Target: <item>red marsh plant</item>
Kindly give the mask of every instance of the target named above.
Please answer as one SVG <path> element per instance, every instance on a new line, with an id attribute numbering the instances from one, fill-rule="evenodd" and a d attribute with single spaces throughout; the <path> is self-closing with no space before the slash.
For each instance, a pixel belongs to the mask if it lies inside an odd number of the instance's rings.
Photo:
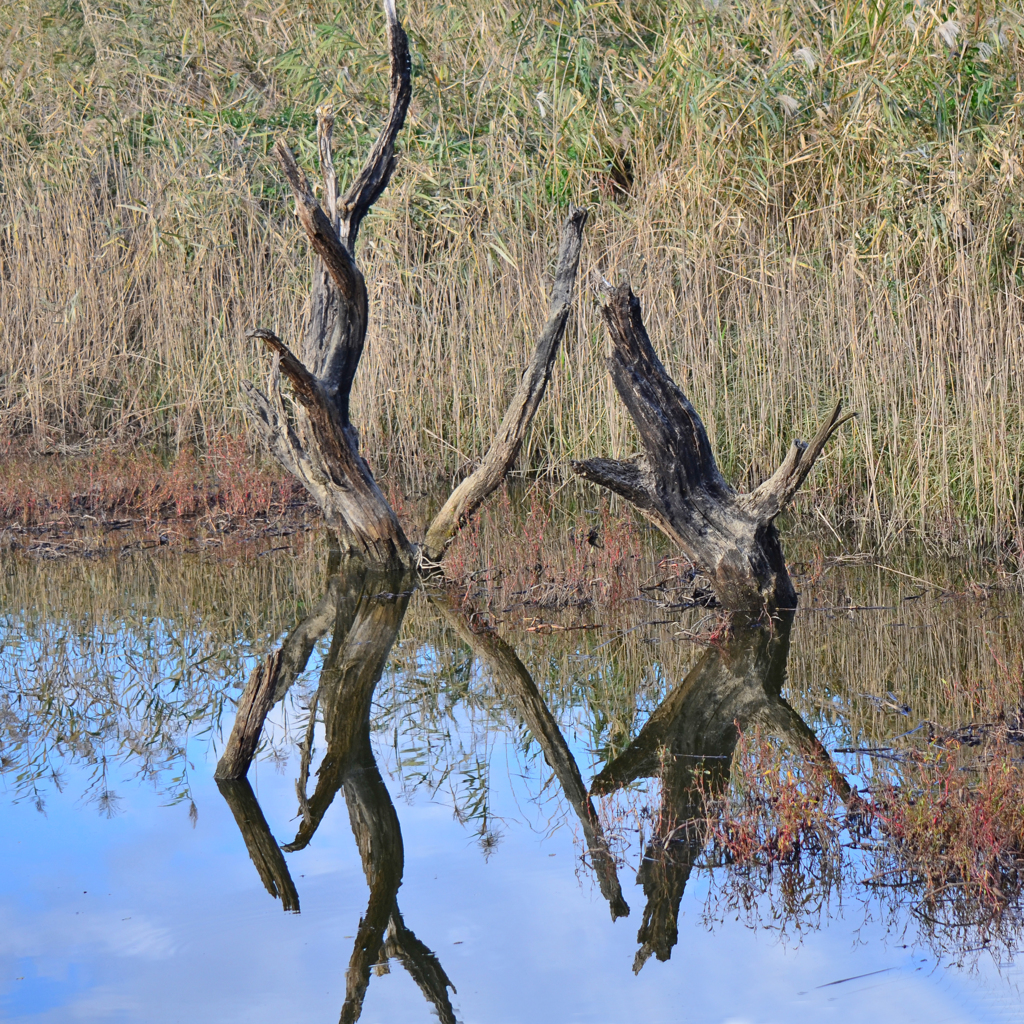
<path id="1" fill-rule="evenodd" d="M 477 598 L 499 607 L 524 605 L 553 610 L 612 603 L 637 594 L 660 542 L 630 516 L 613 512 L 607 498 L 595 498 L 593 509 L 575 510 L 559 507 L 559 492 L 533 487 L 523 500 L 516 501 L 503 491 L 462 532 L 445 557 L 445 575 Z"/>
<path id="2" fill-rule="evenodd" d="M 88 520 L 124 516 L 153 520 L 171 516 L 191 518 L 208 514 L 224 514 L 241 518 L 278 513 L 302 496 L 276 469 L 260 465 L 247 449 L 243 438 L 226 436 L 213 442 L 201 456 L 185 448 L 170 464 L 153 451 L 126 453 L 110 449 L 83 455 L 54 454 L 49 456 L 9 453 L 0 463 L 0 520 L 28 527 L 58 518 Z"/>
<path id="3" fill-rule="evenodd" d="M 958 730 L 957 748 L 929 757 L 922 753 L 876 764 L 869 798 L 838 792 L 828 766 L 793 752 L 755 728 L 740 733 L 730 765 L 715 757 L 691 765 L 685 787 L 672 797 L 658 780 L 611 795 L 601 801 L 601 819 L 625 859 L 630 836 L 637 836 L 635 849 L 644 851 L 644 863 L 684 861 L 696 868 L 727 868 L 716 873 L 704 915 L 711 920 L 731 911 L 776 928 L 811 926 L 834 897 L 839 900 L 856 878 L 897 920 L 910 910 L 931 946 L 956 952 L 1014 945 L 1024 925 L 1024 765 L 1020 756 L 1020 732 L 1005 727 L 980 731 L 989 741 L 980 754 L 966 755 L 980 730 Z M 662 774 L 672 757 L 666 753 Z"/>
<path id="4" fill-rule="evenodd" d="M 915 912 L 927 928 L 971 928 L 983 942 L 1020 918 L 1024 873 L 1024 776 L 1019 750 L 1004 734 L 980 756 L 965 758 L 956 750 L 936 760 L 916 760 L 889 775 L 877 790 L 876 803 L 880 830 L 889 841 L 879 849 L 878 884 L 889 887 L 909 887 L 917 897 Z"/>

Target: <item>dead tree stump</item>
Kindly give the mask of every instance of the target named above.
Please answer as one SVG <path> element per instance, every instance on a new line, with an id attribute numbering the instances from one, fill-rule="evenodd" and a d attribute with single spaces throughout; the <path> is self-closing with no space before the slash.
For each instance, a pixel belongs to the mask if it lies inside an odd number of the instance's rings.
<path id="1" fill-rule="evenodd" d="M 520 385 L 507 410 L 498 435 L 476 471 L 456 489 L 427 530 L 421 551 L 412 546 L 359 451 L 359 434 L 349 418 L 350 392 L 365 342 L 368 323 L 368 293 L 364 278 L 355 261 L 355 247 L 360 223 L 388 185 L 396 164 L 395 142 L 405 120 L 412 90 L 408 39 L 398 19 L 394 0 L 384 0 L 391 67 L 390 111 L 361 172 L 344 197 L 339 197 L 332 153 L 333 117 L 328 109 L 318 108 L 318 146 L 326 209 L 320 205 L 288 146 L 279 139 L 273 149 L 295 196 L 297 215 L 317 256 L 309 315 L 299 356 L 271 330 L 259 328 L 248 335 L 264 342 L 275 354 L 265 393 L 246 384 L 251 417 L 267 448 L 282 467 L 301 482 L 321 510 L 345 553 L 359 556 L 373 568 L 431 567 L 488 495 L 497 488 L 514 465 L 526 433 L 545 390 L 568 318 L 580 254 L 585 211 L 571 208 L 564 225 L 548 320 Z M 286 411 L 279 384 L 282 373 L 290 384 L 295 404 L 293 415 Z"/>
<path id="2" fill-rule="evenodd" d="M 610 333 L 612 349 L 608 364 L 614 384 L 640 434 L 644 453 L 626 460 L 594 459 L 573 463 L 574 472 L 626 498 L 675 542 L 690 560 L 711 578 L 719 601 L 726 609 L 753 612 L 796 607 L 797 596 L 788 572 L 774 519 L 800 487 L 828 439 L 850 416 L 841 416 L 839 403 L 809 444 L 796 439 L 778 471 L 751 493 L 737 493 L 721 475 L 700 416 L 657 358 L 643 323 L 639 301 L 626 283 L 609 291 L 602 312 Z"/>
<path id="3" fill-rule="evenodd" d="M 360 224 L 389 182 L 396 163 L 394 145 L 405 119 L 412 90 L 408 39 L 398 19 L 394 0 L 384 0 L 391 67 L 390 111 L 366 163 L 344 197 L 339 197 L 332 153 L 333 115 L 324 108 L 318 109 L 318 145 L 327 211 L 320 206 L 306 177 L 285 142 L 278 140 L 273 150 L 294 193 L 297 214 L 317 255 L 308 321 L 299 359 L 271 330 L 257 329 L 249 334 L 264 341 L 275 353 L 266 395 L 250 384 L 247 389 L 253 421 L 274 458 L 303 484 L 322 511 L 343 549 L 376 566 L 412 566 L 415 554 L 390 505 L 381 492 L 366 461 L 359 454 L 359 435 L 349 419 L 350 392 L 365 342 L 368 323 L 368 296 L 365 280 L 353 257 Z M 280 390 L 280 373 L 289 380 L 298 408 L 292 421 L 285 409 Z"/>

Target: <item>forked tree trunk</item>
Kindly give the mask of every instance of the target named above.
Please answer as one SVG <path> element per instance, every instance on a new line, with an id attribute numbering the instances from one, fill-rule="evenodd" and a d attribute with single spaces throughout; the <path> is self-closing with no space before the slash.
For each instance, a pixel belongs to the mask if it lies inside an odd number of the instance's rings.
<path id="1" fill-rule="evenodd" d="M 246 385 L 254 424 L 274 458 L 306 487 L 347 553 L 359 555 L 372 567 L 431 566 L 488 495 L 497 488 L 514 465 L 527 430 L 545 390 L 569 314 L 587 213 L 572 208 L 564 225 L 548 321 L 494 443 L 477 470 L 459 486 L 428 529 L 422 551 L 412 546 L 359 451 L 359 436 L 349 417 L 350 392 L 366 338 L 368 322 L 368 294 L 364 278 L 354 259 L 359 224 L 387 186 L 396 164 L 395 141 L 404 123 L 411 93 L 409 43 L 397 16 L 394 0 L 384 0 L 391 66 L 391 100 L 388 118 L 361 172 L 344 197 L 339 197 L 332 153 L 333 117 L 328 109 L 318 108 L 318 145 L 326 208 L 322 208 L 288 147 L 280 139 L 273 149 L 292 188 L 298 216 L 317 255 L 309 316 L 299 356 L 292 352 L 272 330 L 256 329 L 249 336 L 265 342 L 275 352 L 266 394 L 251 385 Z M 296 405 L 293 417 L 286 411 L 280 390 L 281 373 L 289 380 Z"/>
<path id="2" fill-rule="evenodd" d="M 455 490 L 427 530 L 421 550 L 412 546 L 359 451 L 359 437 L 349 417 L 350 392 L 365 340 L 368 322 L 368 289 L 354 258 L 359 225 L 389 182 L 395 166 L 395 140 L 404 123 L 411 92 L 408 42 L 392 0 L 384 0 L 391 62 L 391 102 L 388 118 L 363 168 L 344 197 L 338 195 L 331 145 L 333 118 L 328 110 L 318 109 L 318 144 L 326 207 L 322 208 L 288 147 L 278 140 L 274 150 L 294 193 L 298 216 L 317 255 L 309 318 L 299 358 L 269 329 L 251 331 L 275 352 L 266 394 L 248 386 L 254 421 L 272 455 L 310 492 L 346 552 L 359 555 L 371 566 L 433 568 L 461 527 L 510 472 L 547 384 L 568 317 L 578 267 L 585 213 L 572 208 L 564 225 L 548 321 L 495 440 L 477 470 Z M 627 461 L 596 459 L 574 464 L 575 471 L 629 499 L 667 534 L 710 576 L 723 606 L 752 611 L 793 607 L 796 601 L 774 520 L 801 484 L 827 440 L 842 422 L 838 406 L 809 446 L 797 440 L 778 471 L 751 494 L 736 493 L 721 476 L 699 416 L 659 362 L 642 323 L 639 304 L 627 284 L 611 291 L 603 312 L 612 337 L 611 375 L 639 430 L 646 454 Z M 290 381 L 296 406 L 291 418 L 279 392 L 281 373 Z"/>
<path id="3" fill-rule="evenodd" d="M 628 499 L 683 550 L 687 557 L 711 578 L 717 597 L 726 609 L 754 612 L 795 607 L 797 596 L 790 579 L 774 519 L 797 491 L 829 438 L 850 416 L 841 416 L 839 403 L 809 445 L 796 439 L 779 470 L 752 493 L 738 493 L 721 476 L 702 420 L 677 384 L 671 379 L 655 353 L 643 323 L 639 301 L 626 283 L 609 291 L 602 311 L 613 343 L 609 364 L 612 379 L 640 434 L 645 453 L 626 460 L 593 459 L 572 463 L 576 473 Z"/>
<path id="4" fill-rule="evenodd" d="M 320 207 L 306 177 L 281 139 L 273 148 L 295 196 L 297 213 L 317 255 L 309 317 L 299 359 L 273 332 L 261 328 L 249 334 L 266 342 L 275 353 L 266 396 L 253 386 L 247 388 L 255 425 L 276 460 L 302 483 L 315 500 L 344 549 L 377 566 L 412 565 L 414 551 L 359 451 L 359 435 L 349 419 L 350 390 L 364 345 L 368 323 L 368 298 L 365 280 L 353 257 L 361 221 L 387 186 L 396 164 L 394 144 L 404 122 L 411 94 L 409 45 L 392 0 L 384 0 L 391 66 L 391 103 L 388 117 L 366 163 L 344 197 L 339 197 L 332 155 L 333 115 L 323 107 L 318 112 L 318 145 L 327 211 Z M 289 379 L 298 407 L 293 421 L 289 418 L 280 394 L 280 372 Z"/>

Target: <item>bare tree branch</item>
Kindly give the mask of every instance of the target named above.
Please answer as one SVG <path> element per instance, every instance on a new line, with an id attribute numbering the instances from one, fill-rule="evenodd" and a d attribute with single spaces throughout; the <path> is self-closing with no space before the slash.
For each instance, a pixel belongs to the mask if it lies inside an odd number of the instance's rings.
<path id="1" fill-rule="evenodd" d="M 840 417 L 841 401 L 835 405 L 831 415 L 821 426 L 809 444 L 795 439 L 780 468 L 748 496 L 744 496 L 749 507 L 762 516 L 774 517 L 791 501 L 808 475 L 828 440 L 844 424 L 858 415 L 854 412 Z"/>
<path id="2" fill-rule="evenodd" d="M 362 323 L 366 322 L 366 293 L 365 282 L 350 251 L 343 245 L 329 219 L 316 199 L 306 175 L 298 165 L 291 151 L 280 138 L 274 145 L 274 152 L 292 188 L 296 203 L 296 211 L 312 246 L 324 263 L 344 298 L 362 314 Z"/>
<path id="3" fill-rule="evenodd" d="M 567 322 L 580 258 L 583 230 L 587 217 L 587 211 L 573 207 L 564 222 L 547 323 L 541 333 L 529 364 L 507 409 L 498 433 L 477 469 L 456 488 L 428 528 L 421 553 L 430 563 L 439 561 L 448 545 L 489 495 L 500 485 L 515 464 L 528 429 L 544 394 Z"/>
<path id="4" fill-rule="evenodd" d="M 398 18 L 394 0 L 384 0 L 391 70 L 389 115 L 371 151 L 366 163 L 347 192 L 339 207 L 340 233 L 350 252 L 354 252 L 358 231 L 363 217 L 387 187 L 395 167 L 394 145 L 399 132 L 403 127 L 411 96 L 411 65 L 407 36 Z"/>

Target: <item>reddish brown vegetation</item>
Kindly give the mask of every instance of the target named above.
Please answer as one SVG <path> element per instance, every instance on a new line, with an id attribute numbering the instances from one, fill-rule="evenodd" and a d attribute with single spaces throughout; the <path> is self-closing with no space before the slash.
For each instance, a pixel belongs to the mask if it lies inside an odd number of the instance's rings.
<path id="1" fill-rule="evenodd" d="M 967 900 L 995 915 L 1019 895 L 1024 879 L 1024 769 L 1021 765 L 1020 748 L 999 740 L 983 757 L 961 765 L 957 757 L 943 757 L 935 763 L 917 762 L 904 767 L 898 780 L 888 781 L 877 794 L 878 815 L 889 838 L 895 842 L 891 857 L 918 881 L 927 906 Z"/>
<path id="2" fill-rule="evenodd" d="M 512 606 L 554 611 L 607 604 L 634 597 L 643 583 L 653 544 L 661 544 L 646 526 L 612 512 L 606 500 L 600 502 L 599 507 L 566 515 L 536 490 L 529 493 L 522 508 L 516 509 L 506 491 L 492 501 L 489 507 L 466 527 L 445 558 L 445 575 L 474 599 L 498 611 Z M 559 522 L 559 529 L 552 530 L 552 520 Z"/>
<path id="3" fill-rule="evenodd" d="M 147 524 L 171 517 L 191 519 L 212 514 L 244 519 L 280 516 L 307 504 L 303 491 L 276 470 L 258 466 L 241 438 L 225 437 L 214 443 L 202 457 L 185 449 L 169 464 L 152 452 L 125 453 L 114 450 L 71 456 L 9 452 L 0 463 L 0 522 L 30 528 L 56 519 L 68 525 L 88 525 L 90 521 L 102 522 L 124 516 Z"/>

